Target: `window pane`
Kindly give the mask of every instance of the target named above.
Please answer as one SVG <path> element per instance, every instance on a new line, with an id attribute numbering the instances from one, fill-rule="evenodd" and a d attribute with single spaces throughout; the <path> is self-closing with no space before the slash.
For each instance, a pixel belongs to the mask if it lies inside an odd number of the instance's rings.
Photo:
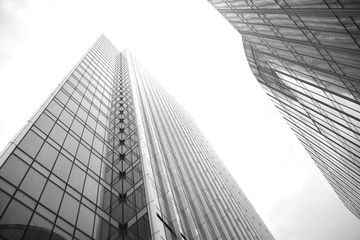
<path id="1" fill-rule="evenodd" d="M 86 127 L 83 132 L 83 134 L 82 139 L 88 143 L 90 145 L 92 145 L 93 137 L 94 139 L 94 134 L 92 134 Z"/>
<path id="2" fill-rule="evenodd" d="M 58 154 L 58 151 L 49 144 L 46 141 L 36 158 L 36 160 L 48 169 L 51 170 L 54 164 L 56 158 Z"/>
<path id="3" fill-rule="evenodd" d="M 49 239 L 51 232 L 52 227 L 52 223 L 51 223 L 37 214 L 35 214 L 32 219 L 30 223 L 30 226 L 38 226 L 36 227 L 28 228 L 24 237 L 24 239 L 31 240 L 45 240 Z"/>
<path id="4" fill-rule="evenodd" d="M 72 170 L 69 180 L 69 182 L 70 186 L 71 186 L 81 193 L 82 191 L 84 181 L 85 177 L 85 172 L 83 171 L 78 167 L 74 164 Z"/>
<path id="5" fill-rule="evenodd" d="M 54 101 L 52 101 L 47 108 L 47 110 L 51 112 L 55 117 L 58 117 L 60 113 L 62 110 L 62 108 L 59 104 Z"/>
<path id="6" fill-rule="evenodd" d="M 31 215 L 31 210 L 26 207 L 19 202 L 17 200 L 13 199 L 10 204 L 6 211 L 1 219 L 0 224 L 18 224 L 23 225 L 27 224 L 29 220 Z"/>
<path id="7" fill-rule="evenodd" d="M 88 165 L 90 154 L 90 152 L 84 145 L 80 144 L 77 152 L 76 158 L 79 160 L 86 166 Z"/>
<path id="8" fill-rule="evenodd" d="M 56 124 L 52 130 L 50 134 L 50 137 L 60 145 L 62 145 L 66 135 L 66 131 L 61 127 L 57 124 Z"/>
<path id="9" fill-rule="evenodd" d="M 28 172 L 23 182 L 22 183 L 20 188 L 25 192 L 37 200 L 38 199 L 45 184 L 46 180 L 40 173 L 31 168 Z"/>
<path id="10" fill-rule="evenodd" d="M 19 158 L 12 154 L 7 160 L 1 168 L 0 173 L 0 175 L 15 185 L 18 186 L 18 185 L 24 176 L 29 166 L 19 159 Z"/>
<path id="11" fill-rule="evenodd" d="M 63 91 L 59 91 L 57 95 L 56 96 L 57 99 L 65 105 L 69 98 L 68 95 L 66 95 Z"/>
<path id="12" fill-rule="evenodd" d="M 10 196 L 6 194 L 2 191 L 0 189 L 0 216 L 1 216 L 3 211 L 8 203 L 9 199 L 10 201 Z"/>
<path id="13" fill-rule="evenodd" d="M 76 198 L 71 197 L 69 194 L 65 193 L 59 213 L 63 218 L 70 222 L 70 223 L 75 224 L 75 222 L 78 210 L 79 204 L 79 202 L 74 199 Z"/>
<path id="14" fill-rule="evenodd" d="M 63 148 L 73 155 L 74 157 L 79 143 L 74 137 L 69 134 L 68 134 L 64 143 Z"/>
<path id="15" fill-rule="evenodd" d="M 68 111 L 64 110 L 61 114 L 59 119 L 68 127 L 70 127 L 73 119 L 73 117 Z"/>
<path id="16" fill-rule="evenodd" d="M 103 146 L 104 144 L 99 138 L 95 137 L 94 139 L 93 148 L 98 152 L 101 154 L 102 154 Z"/>
<path id="17" fill-rule="evenodd" d="M 83 205 L 81 205 L 79 215 L 77 226 L 86 233 L 90 235 L 91 237 L 92 233 L 94 217 L 94 213 L 89 209 Z"/>
<path id="18" fill-rule="evenodd" d="M 90 159 L 89 168 L 97 174 L 99 175 L 100 173 L 101 161 L 96 155 L 92 153 Z"/>
<path id="19" fill-rule="evenodd" d="M 38 119 L 35 124 L 36 126 L 37 127 L 46 134 L 48 134 L 53 126 L 54 125 L 54 121 L 45 114 L 43 112 L 42 114 Z"/>
<path id="20" fill-rule="evenodd" d="M 29 131 L 23 139 L 19 145 L 20 148 L 29 155 L 34 158 L 35 157 L 43 142 L 43 139 L 42 139 L 36 134 L 32 131 Z"/>
<path id="21" fill-rule="evenodd" d="M 61 179 L 66 182 L 68 182 L 67 181 L 70 171 L 72 163 L 63 155 L 61 153 L 58 158 L 54 168 L 52 172 L 56 175 Z"/>
<path id="22" fill-rule="evenodd" d="M 61 189 L 50 181 L 49 180 L 42 195 L 40 202 L 55 212 L 58 210 L 61 199 L 63 192 Z"/>
<path id="23" fill-rule="evenodd" d="M 82 135 L 82 130 L 83 132 L 84 127 L 78 120 L 74 119 L 73 124 L 72 122 L 71 130 L 75 132 L 79 137 Z"/>
<path id="24" fill-rule="evenodd" d="M 85 182 L 84 193 L 84 195 L 88 198 L 93 202 L 96 203 L 97 192 L 98 188 L 98 184 L 93 178 L 88 175 Z"/>

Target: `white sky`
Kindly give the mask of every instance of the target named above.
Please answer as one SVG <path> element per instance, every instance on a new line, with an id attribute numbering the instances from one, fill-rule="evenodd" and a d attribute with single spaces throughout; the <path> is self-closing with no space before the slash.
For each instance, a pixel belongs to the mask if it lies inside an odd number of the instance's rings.
<path id="1" fill-rule="evenodd" d="M 244 55 L 240 35 L 204 0 L 189 0 L 99 1 L 0 0 L 0 149 L 2 150 L 99 36 L 103 33 L 120 49 L 128 48 L 139 61 L 178 101 L 191 114 L 214 148 L 231 172 L 275 237 L 280 240 L 360 239 L 360 221 L 345 208 L 265 94 L 251 73 Z"/>

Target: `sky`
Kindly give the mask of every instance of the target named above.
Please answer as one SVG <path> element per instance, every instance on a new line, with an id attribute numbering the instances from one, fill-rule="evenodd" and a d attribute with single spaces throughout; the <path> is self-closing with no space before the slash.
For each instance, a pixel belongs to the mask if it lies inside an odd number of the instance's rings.
<path id="1" fill-rule="evenodd" d="M 84 0 L 73 1 L 67 0 L 0 0 L 0 149 L 2 150 L 34 113 L 100 35 L 104 33 L 119 50 L 129 49 L 148 72 L 159 81 L 190 114 L 234 177 L 277 240 L 334 240 L 339 239 L 360 240 L 360 220 L 346 209 L 259 85 L 249 69 L 242 47 L 241 37 L 223 17 L 204 0 L 151 0 L 138 1 L 104 0 L 100 1 Z"/>

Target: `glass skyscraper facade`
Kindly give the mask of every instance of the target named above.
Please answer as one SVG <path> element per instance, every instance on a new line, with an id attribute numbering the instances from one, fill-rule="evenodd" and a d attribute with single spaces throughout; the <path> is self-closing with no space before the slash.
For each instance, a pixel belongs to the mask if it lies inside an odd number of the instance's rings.
<path id="1" fill-rule="evenodd" d="M 83 57 L 3 152 L 0 157 L 0 239 L 100 239 L 142 240 L 149 239 L 273 239 L 271 234 L 235 181 L 230 175 L 189 116 L 163 88 L 159 86 L 128 52 L 120 52 L 102 35 Z"/>
<path id="2" fill-rule="evenodd" d="M 351 0 L 208 0 L 217 9 L 242 36 L 245 52 L 252 71 L 256 78 L 308 152 L 339 197 L 350 211 L 360 218 L 360 2 Z"/>

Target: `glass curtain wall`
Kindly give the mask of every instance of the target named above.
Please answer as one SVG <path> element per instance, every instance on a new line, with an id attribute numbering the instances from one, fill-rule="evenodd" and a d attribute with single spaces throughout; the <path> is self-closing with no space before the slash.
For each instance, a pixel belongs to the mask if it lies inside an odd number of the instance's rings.
<path id="1" fill-rule="evenodd" d="M 255 0 L 246 1 L 240 0 L 228 1 L 208 0 L 217 9 L 242 36 L 245 53 L 252 71 L 256 78 L 313 159 L 339 197 L 352 213 L 360 218 L 360 38 L 360 3 L 356 1 L 344 0 L 308 0 L 299 1 L 291 0 L 269 1 Z"/>

